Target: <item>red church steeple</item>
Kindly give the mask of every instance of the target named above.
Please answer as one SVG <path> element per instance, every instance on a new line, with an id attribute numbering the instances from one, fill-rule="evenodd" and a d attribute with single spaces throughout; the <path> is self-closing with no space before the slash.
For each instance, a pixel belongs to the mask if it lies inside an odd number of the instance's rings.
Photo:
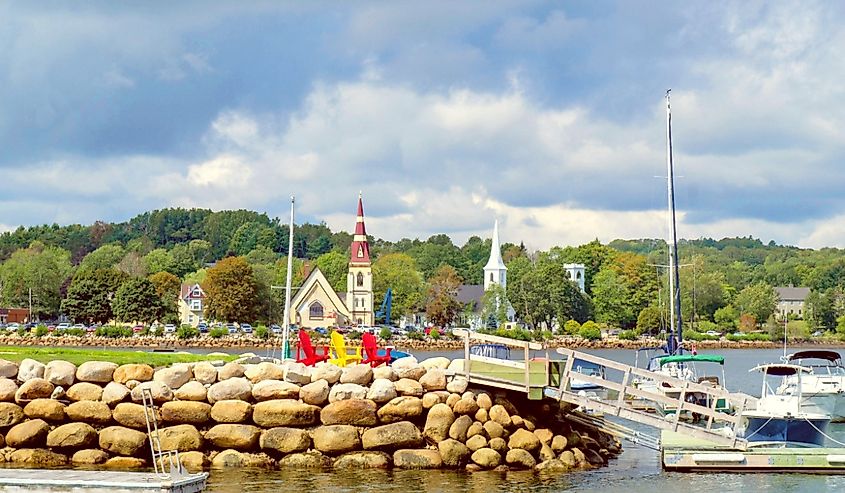
<path id="1" fill-rule="evenodd" d="M 362 199 L 360 192 L 359 194 L 355 231 L 351 245 L 350 260 L 350 264 L 370 264 L 370 260 L 369 247 L 367 239 L 364 218 Z"/>

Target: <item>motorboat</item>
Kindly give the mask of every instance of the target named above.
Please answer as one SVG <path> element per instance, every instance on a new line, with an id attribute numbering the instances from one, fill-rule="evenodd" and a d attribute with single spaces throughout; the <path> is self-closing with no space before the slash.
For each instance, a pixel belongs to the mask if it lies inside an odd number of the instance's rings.
<path id="1" fill-rule="evenodd" d="M 677 354 L 655 356 L 649 360 L 648 370 L 657 374 L 717 388 L 724 388 L 725 377 L 724 366 L 724 357 L 720 355 L 704 354 Z M 654 380 L 642 379 L 636 383 L 639 389 L 662 394 L 668 397 L 678 399 L 683 392 L 687 402 L 694 403 L 704 407 L 713 408 L 712 395 L 703 393 L 686 391 L 683 387 L 672 386 L 667 383 Z M 721 377 L 698 370 L 702 363 L 712 363 L 720 365 Z M 675 413 L 678 407 L 661 403 L 654 403 L 655 410 L 665 415 Z M 721 398 L 715 401 L 715 410 L 732 414 L 733 410 L 725 399 Z"/>
<path id="2" fill-rule="evenodd" d="M 581 395 L 596 399 L 606 400 L 608 397 L 608 391 L 606 387 L 594 384 L 583 380 L 579 380 L 577 377 L 573 376 L 570 381 L 570 390 Z M 575 373 L 602 379 L 606 378 L 604 366 L 591 362 L 576 359 L 573 364 L 572 368 Z"/>
<path id="3" fill-rule="evenodd" d="M 755 410 L 743 411 L 737 430 L 737 436 L 746 439 L 752 447 L 823 447 L 828 426 L 831 420 L 831 415 L 807 411 L 804 406 L 804 397 L 801 391 L 804 377 L 810 374 L 810 370 L 802 366 L 791 364 L 769 364 L 756 367 L 749 371 L 760 371 L 763 375 L 762 391 Z M 794 379 L 798 384 L 789 386 L 779 393 L 769 380 L 781 378 L 781 387 L 784 380 Z"/>
<path id="4" fill-rule="evenodd" d="M 787 363 L 798 365 L 809 370 L 809 374 L 804 374 L 801 379 L 801 392 L 803 396 L 802 407 L 808 412 L 823 414 L 830 414 L 833 422 L 845 422 L 845 368 L 842 364 L 841 356 L 838 352 L 829 350 L 805 350 L 788 355 L 785 359 Z M 779 393 L 794 393 L 793 387 L 798 383 L 795 377 L 785 378 L 782 385 L 775 391 Z"/>

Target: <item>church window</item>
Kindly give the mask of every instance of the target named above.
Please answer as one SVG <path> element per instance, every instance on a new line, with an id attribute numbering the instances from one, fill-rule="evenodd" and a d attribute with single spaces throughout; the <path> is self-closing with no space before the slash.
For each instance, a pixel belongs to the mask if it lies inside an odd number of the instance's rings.
<path id="1" fill-rule="evenodd" d="M 359 272 L 357 275 L 357 285 L 358 287 L 362 287 L 364 278 L 362 273 Z"/>
<path id="2" fill-rule="evenodd" d="M 314 301 L 309 307 L 309 317 L 312 319 L 322 319 L 324 315 L 324 310 L 322 305 L 318 301 Z"/>
<path id="3" fill-rule="evenodd" d="M 582 276 L 581 277 L 581 272 L 577 272 L 576 276 L 577 277 L 575 278 L 580 280 Z"/>
<path id="4" fill-rule="evenodd" d="M 364 256 L 363 249 L 362 245 L 359 244 L 358 246 L 357 255 L 358 258 L 363 258 Z"/>
<path id="5" fill-rule="evenodd" d="M 493 282 L 494 280 L 494 275 L 491 271 L 489 278 L 490 276 L 490 282 Z"/>

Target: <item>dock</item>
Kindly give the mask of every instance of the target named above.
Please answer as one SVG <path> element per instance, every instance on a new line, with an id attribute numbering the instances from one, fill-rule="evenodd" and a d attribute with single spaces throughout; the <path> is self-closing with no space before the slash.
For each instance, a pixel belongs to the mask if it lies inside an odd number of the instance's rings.
<path id="1" fill-rule="evenodd" d="M 208 473 L 188 474 L 163 477 L 153 472 L 134 472 L 87 470 L 7 469 L 0 468 L 0 492 L 19 492 L 82 493 L 133 493 L 144 492 L 167 493 L 196 493 L 204 491 Z"/>

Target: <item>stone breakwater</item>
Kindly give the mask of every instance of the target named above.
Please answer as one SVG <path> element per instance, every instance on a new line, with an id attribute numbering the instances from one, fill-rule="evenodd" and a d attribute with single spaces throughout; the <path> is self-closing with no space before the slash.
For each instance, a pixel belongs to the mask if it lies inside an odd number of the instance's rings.
<path id="1" fill-rule="evenodd" d="M 320 468 L 400 468 L 531 469 L 553 473 L 601 466 L 621 451 L 620 443 L 610 436 L 592 429 L 580 429 L 566 421 L 566 409 L 553 402 L 528 401 L 520 395 L 470 389 L 465 378 L 451 375 L 447 358 L 434 358 L 418 363 L 413 357 L 401 359 L 388 368 L 359 365 L 342 368 L 324 363 L 312 368 L 296 363 L 278 364 L 247 356 L 236 362 L 200 362 L 155 369 L 148 365 L 87 362 L 77 366 L 64 360 L 44 364 L 28 359 L 18 364 L 0 359 L 0 461 L 48 468 L 74 464 L 125 469 L 150 466 L 147 429 L 142 401 L 142 389 L 149 389 L 156 403 L 161 448 L 177 450 L 187 468 L 246 466 Z"/>

